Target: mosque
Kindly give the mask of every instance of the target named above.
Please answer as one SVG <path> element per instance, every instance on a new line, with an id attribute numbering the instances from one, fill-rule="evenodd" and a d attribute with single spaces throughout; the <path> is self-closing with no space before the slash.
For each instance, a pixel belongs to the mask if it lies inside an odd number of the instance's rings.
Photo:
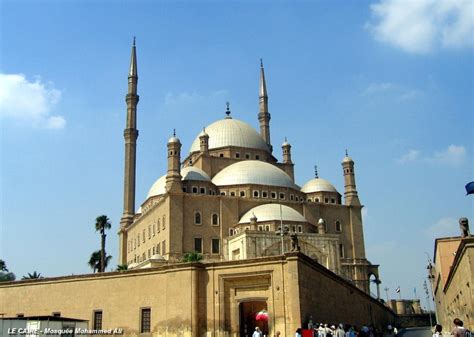
<path id="1" fill-rule="evenodd" d="M 3 334 L 10 328 L 56 326 L 63 329 L 88 327 L 93 333 L 120 331 L 123 336 L 148 337 L 225 337 L 250 336 L 257 325 L 265 336 L 290 336 L 309 322 L 343 322 L 357 325 L 372 324 L 380 330 L 397 320 L 396 314 L 368 292 L 370 281 L 379 284 L 378 267 L 367 260 L 365 252 L 361 206 L 356 187 L 354 161 L 346 154 L 342 161 L 343 194 L 315 172 L 315 177 L 301 186 L 296 184 L 290 144 L 286 140 L 282 145 L 282 163 L 274 155 L 270 135 L 270 116 L 263 63 L 260 69 L 259 132 L 246 123 L 233 118 L 229 105 L 224 117 L 199 131 L 187 154 L 181 155 L 182 145 L 175 133 L 167 143 L 167 172 L 157 179 L 140 205 L 135 204 L 135 195 L 137 130 L 138 80 L 136 49 L 134 41 L 128 79 L 126 127 L 124 131 L 125 148 L 124 204 L 119 233 L 119 264 L 127 265 L 129 270 L 0 283 L 0 311 Z M 199 253 L 203 260 L 182 262 L 188 253 Z"/>
<path id="2" fill-rule="evenodd" d="M 260 127 L 259 132 L 248 124 L 232 117 L 228 102 L 225 117 L 207 126 L 196 136 L 187 153 L 182 155 L 182 145 L 175 133 L 169 140 L 167 146 L 168 165 L 166 174 L 158 178 L 135 213 L 135 171 L 137 130 L 136 121 L 138 100 L 137 89 L 138 78 L 136 49 L 133 45 L 128 79 L 127 110 L 127 122 L 125 132 L 125 155 L 124 210 L 119 234 L 120 240 L 120 264 L 127 264 L 130 269 L 143 268 L 159 265 L 165 261 L 181 261 L 186 253 L 196 252 L 203 255 L 204 261 L 240 260 L 277 255 L 291 251 L 300 251 L 335 273 L 352 282 L 359 288 L 368 292 L 370 275 L 378 279 L 378 266 L 372 264 L 366 259 L 361 211 L 362 207 L 358 197 L 355 180 L 354 161 L 346 154 L 342 161 L 342 174 L 344 181 L 344 199 L 332 184 L 315 173 L 315 177 L 301 187 L 296 184 L 290 144 L 286 140 L 282 145 L 282 163 L 274 155 L 270 135 L 270 115 L 268 107 L 268 98 L 263 63 L 260 68 L 259 107 L 258 119 Z"/>

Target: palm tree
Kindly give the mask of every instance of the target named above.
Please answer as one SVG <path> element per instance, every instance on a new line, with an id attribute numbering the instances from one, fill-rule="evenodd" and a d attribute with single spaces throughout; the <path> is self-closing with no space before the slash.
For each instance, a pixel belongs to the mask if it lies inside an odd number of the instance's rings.
<path id="1" fill-rule="evenodd" d="M 94 273 L 101 270 L 101 251 L 99 250 L 95 251 L 91 254 L 88 264 L 93 269 Z M 104 263 L 104 271 L 107 266 L 112 258 L 112 256 L 108 255 L 105 260 Z"/>
<path id="2" fill-rule="evenodd" d="M 189 253 L 186 253 L 183 258 L 183 262 L 198 262 L 202 260 L 203 258 L 202 254 L 201 254 L 197 252 L 193 252 Z"/>
<path id="3" fill-rule="evenodd" d="M 34 274 L 28 273 L 28 276 L 24 276 L 23 275 L 22 280 L 34 279 L 38 279 L 43 278 L 41 275 L 41 273 L 37 273 L 35 270 L 33 273 Z"/>
<path id="4" fill-rule="evenodd" d="M 95 229 L 100 232 L 101 236 L 101 240 L 100 261 L 100 269 L 97 270 L 100 272 L 105 272 L 106 262 L 105 263 L 106 258 L 105 246 L 106 236 L 105 231 L 111 228 L 111 224 L 109 218 L 105 215 L 101 215 L 96 218 Z"/>
<path id="5" fill-rule="evenodd" d="M 8 271 L 8 269 L 6 266 L 6 265 L 5 261 L 0 259 L 0 282 L 14 281 L 16 278 L 15 274 Z"/>
<path id="6" fill-rule="evenodd" d="M 116 271 L 120 271 L 121 272 L 128 270 L 128 265 L 126 264 L 120 264 L 122 265 L 117 265 L 117 267 Z"/>

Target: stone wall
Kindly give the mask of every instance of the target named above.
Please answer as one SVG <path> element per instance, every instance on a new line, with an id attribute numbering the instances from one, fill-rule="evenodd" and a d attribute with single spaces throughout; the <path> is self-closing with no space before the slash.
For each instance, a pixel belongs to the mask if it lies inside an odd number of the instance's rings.
<path id="1" fill-rule="evenodd" d="M 329 271 L 304 255 L 297 253 L 290 253 L 283 256 L 268 257 L 250 260 L 208 263 L 170 264 L 161 267 L 120 272 L 52 278 L 4 283 L 0 285 L 0 310 L 5 317 L 50 315 L 54 312 L 60 312 L 62 317 L 88 320 L 91 329 L 94 310 L 101 310 L 103 314 L 103 329 L 123 328 L 126 336 L 194 336 L 238 336 L 240 331 L 240 304 L 251 301 L 265 301 L 269 313 L 268 334 L 273 336 L 277 330 L 284 336 L 292 336 L 297 328 L 302 326 L 309 315 L 324 322 L 345 322 L 359 325 L 373 323 L 378 327 L 394 321 L 394 315 L 390 310 L 335 274 Z M 151 308 L 151 333 L 140 334 L 140 313 L 142 308 Z"/>

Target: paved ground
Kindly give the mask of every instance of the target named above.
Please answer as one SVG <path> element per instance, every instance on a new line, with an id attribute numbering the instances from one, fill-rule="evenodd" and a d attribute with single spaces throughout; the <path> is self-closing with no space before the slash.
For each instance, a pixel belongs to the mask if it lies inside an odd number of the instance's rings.
<path id="1" fill-rule="evenodd" d="M 400 331 L 397 337 L 432 337 L 432 333 L 431 332 L 430 327 L 424 327 L 420 328 L 410 328 Z"/>

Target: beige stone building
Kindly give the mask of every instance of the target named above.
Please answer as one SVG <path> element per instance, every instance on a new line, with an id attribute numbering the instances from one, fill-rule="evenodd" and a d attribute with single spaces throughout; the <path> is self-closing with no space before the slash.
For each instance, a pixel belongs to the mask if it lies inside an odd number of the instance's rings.
<path id="1" fill-rule="evenodd" d="M 206 261 L 223 261 L 277 255 L 293 250 L 300 250 L 366 292 L 369 292 L 369 277 L 378 278 L 378 266 L 370 263 L 366 258 L 361 210 L 363 206 L 359 200 L 356 185 L 354 161 L 346 154 L 341 163 L 341 177 L 344 181 L 344 190 L 341 194 L 331 183 L 315 174 L 314 178 L 299 186 L 296 182 L 290 144 L 286 139 L 281 146 L 282 162 L 278 161 L 273 152 L 274 148 L 270 139 L 270 117 L 266 84 L 263 63 L 260 70 L 260 87 L 258 120 L 260 127 L 259 133 L 250 125 L 233 117 L 228 104 L 225 116 L 201 130 L 196 130 L 197 135 L 188 152 L 183 153 L 181 141 L 174 133 L 167 145 L 168 171 L 157 179 L 135 213 L 135 152 L 138 133 L 135 123 L 138 103 L 137 86 L 138 79 L 135 47 L 133 47 L 129 78 L 129 92 L 127 96 L 127 126 L 125 130 L 125 179 L 124 210 L 120 232 L 120 263 L 128 265 L 130 269 L 148 267 L 167 261 L 181 261 L 185 253 L 196 252 L 201 253 Z"/>
<path id="2" fill-rule="evenodd" d="M 464 326 L 473 331 L 474 329 L 474 237 L 470 236 L 458 237 L 439 238 L 435 240 L 434 261 L 434 266 L 429 266 L 430 276 L 436 308 L 437 319 L 439 323 L 446 327 L 452 327 L 454 318 L 459 318 L 464 322 Z"/>
<path id="3" fill-rule="evenodd" d="M 346 154 L 342 161 L 341 177 L 344 181 L 344 190 L 341 194 L 332 184 L 317 175 L 300 186 L 296 183 L 290 145 L 286 140 L 282 145 L 282 162 L 277 161 L 270 138 L 270 117 L 263 64 L 260 69 L 259 132 L 246 123 L 233 118 L 229 106 L 223 118 L 199 131 L 187 154 L 182 155 L 182 145 L 175 133 L 167 143 L 168 170 L 154 183 L 136 211 L 135 196 L 135 173 L 137 130 L 136 120 L 138 103 L 136 47 L 134 43 L 128 80 L 126 128 L 124 132 L 125 149 L 124 209 L 119 233 L 120 263 L 128 265 L 129 271 L 0 283 L 0 314 L 7 318 L 58 316 L 78 321 L 87 321 L 89 329 L 122 329 L 125 336 L 250 336 L 255 326 L 260 326 L 266 336 L 291 336 L 310 319 L 326 323 L 373 324 L 381 329 L 397 321 L 394 312 L 369 295 L 369 278 L 378 280 L 378 267 L 366 259 L 361 208 L 356 187 L 354 161 Z M 198 251 L 205 258 L 200 262 L 182 263 L 184 254 Z M 263 310 L 268 313 L 268 321 L 256 321 L 256 313 Z"/>

